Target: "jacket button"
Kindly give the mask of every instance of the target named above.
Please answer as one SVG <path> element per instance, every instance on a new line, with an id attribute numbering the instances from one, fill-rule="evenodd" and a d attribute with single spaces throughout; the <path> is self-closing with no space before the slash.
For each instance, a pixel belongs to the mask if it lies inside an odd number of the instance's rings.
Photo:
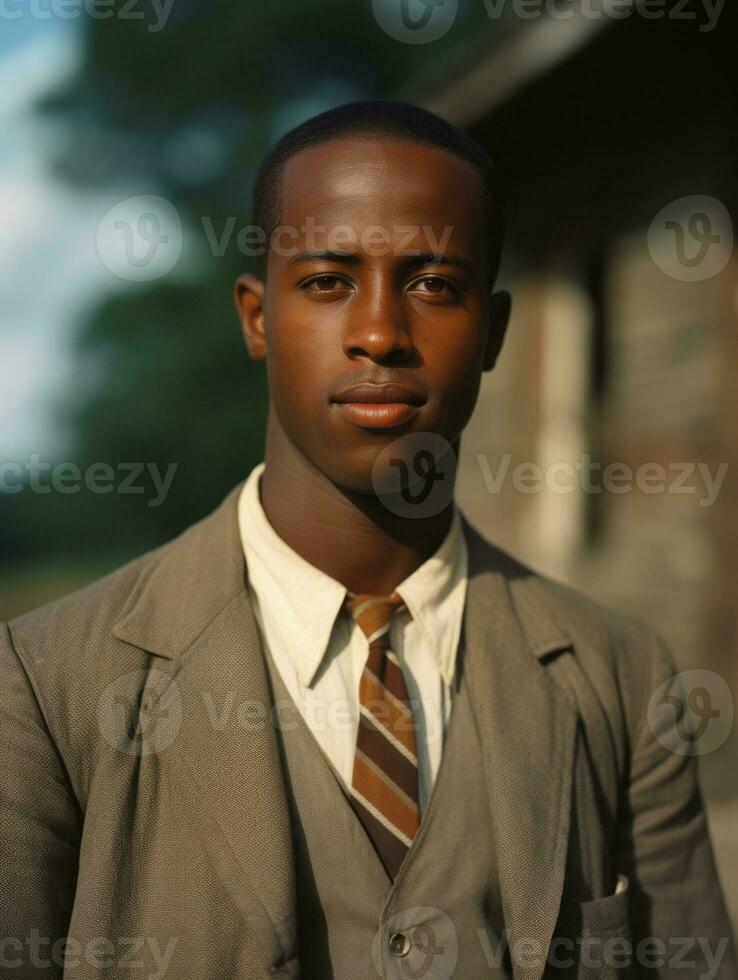
<path id="1" fill-rule="evenodd" d="M 394 956 L 399 957 L 405 956 L 410 952 L 412 945 L 410 938 L 404 933 L 400 932 L 396 932 L 391 935 L 389 939 L 389 945 L 390 951 Z"/>

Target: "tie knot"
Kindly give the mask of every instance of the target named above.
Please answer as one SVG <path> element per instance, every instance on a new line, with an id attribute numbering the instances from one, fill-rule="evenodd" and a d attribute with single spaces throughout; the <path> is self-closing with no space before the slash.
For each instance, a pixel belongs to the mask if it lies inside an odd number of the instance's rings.
<path id="1" fill-rule="evenodd" d="M 405 603 L 401 596 L 396 592 L 386 595 L 364 594 L 357 594 L 349 591 L 345 600 L 344 605 L 361 628 L 369 643 L 377 645 L 381 642 L 388 643 L 389 628 L 392 615 L 404 607 Z"/>

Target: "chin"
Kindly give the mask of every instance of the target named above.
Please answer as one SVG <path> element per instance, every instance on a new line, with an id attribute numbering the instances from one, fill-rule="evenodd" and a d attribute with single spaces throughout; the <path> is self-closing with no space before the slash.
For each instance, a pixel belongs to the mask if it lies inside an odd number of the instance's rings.
<path id="1" fill-rule="evenodd" d="M 327 454 L 325 444 L 312 460 L 317 469 L 338 488 L 347 492 L 376 496 L 374 483 L 375 461 L 384 446 L 379 444 L 373 447 L 337 447 L 333 453 Z"/>

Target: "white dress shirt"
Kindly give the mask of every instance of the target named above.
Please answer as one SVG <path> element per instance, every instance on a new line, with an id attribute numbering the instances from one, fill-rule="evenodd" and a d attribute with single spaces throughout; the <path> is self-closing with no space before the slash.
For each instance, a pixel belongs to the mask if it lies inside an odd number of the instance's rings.
<path id="1" fill-rule="evenodd" d="M 288 691 L 319 744 L 347 786 L 351 786 L 359 713 L 359 683 L 368 652 L 367 638 L 343 605 L 348 591 L 342 584 L 305 560 L 280 537 L 269 522 L 260 501 L 259 480 L 266 465 L 263 461 L 250 472 L 239 498 L 239 529 L 248 570 L 249 590 L 261 637 Z M 468 562 L 466 545 L 458 509 L 455 504 L 450 529 L 437 551 L 395 588 L 407 605 L 392 616 L 389 644 L 400 660 L 415 713 L 419 774 L 419 805 L 422 814 L 438 772 L 451 706 L 452 689 L 466 593 Z"/>

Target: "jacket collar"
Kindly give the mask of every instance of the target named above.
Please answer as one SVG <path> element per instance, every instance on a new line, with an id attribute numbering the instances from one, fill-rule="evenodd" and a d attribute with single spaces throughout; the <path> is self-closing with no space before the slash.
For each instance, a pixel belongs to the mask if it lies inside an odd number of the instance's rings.
<path id="1" fill-rule="evenodd" d="M 214 511 L 142 560 L 142 570 L 113 628 L 114 635 L 128 643 L 161 657 L 172 659 L 180 657 L 245 587 L 246 567 L 239 540 L 237 508 L 242 482 L 232 489 Z"/>
<path id="2" fill-rule="evenodd" d="M 467 524 L 471 570 L 465 617 L 465 662 L 468 667 L 468 681 L 480 736 L 486 785 L 491 805 L 493 831 L 497 842 L 498 871 L 508 943 L 511 950 L 516 980 L 541 980 L 563 893 L 570 825 L 578 709 L 570 690 L 546 664 L 555 656 L 572 657 L 573 642 L 554 617 L 545 580 L 491 545 Z"/>
<path id="3" fill-rule="evenodd" d="M 243 481 L 231 490 L 215 510 L 156 551 L 156 559 L 146 562 L 113 628 L 114 636 L 160 657 L 175 659 L 182 655 L 230 602 L 246 588 L 247 569 L 239 534 L 238 507 Z M 542 595 L 541 582 L 530 570 L 483 538 L 461 512 L 461 522 L 467 544 L 469 578 L 485 570 L 508 584 L 512 609 L 525 636 L 529 650 L 538 659 L 571 647 L 570 637 L 555 620 Z"/>

